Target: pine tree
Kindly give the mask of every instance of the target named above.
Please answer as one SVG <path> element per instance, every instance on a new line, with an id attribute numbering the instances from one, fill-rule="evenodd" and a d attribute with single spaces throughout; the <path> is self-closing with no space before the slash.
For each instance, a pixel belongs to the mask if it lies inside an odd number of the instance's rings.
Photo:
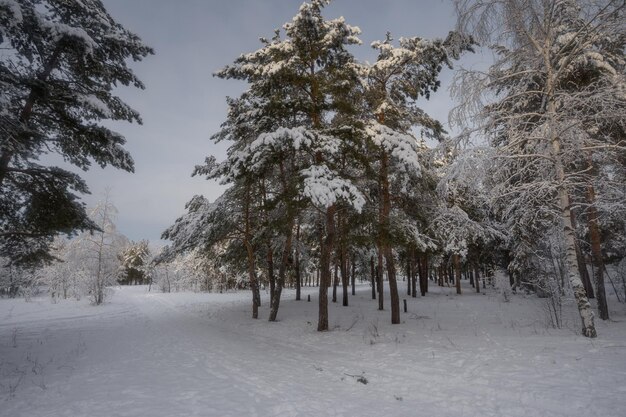
<path id="1" fill-rule="evenodd" d="M 150 271 L 150 261 L 151 253 L 148 245 L 148 241 L 143 240 L 139 242 L 131 242 L 129 246 L 120 254 L 122 270 L 118 279 L 121 284 L 131 285 L 144 284 L 151 282 Z"/>
<path id="2" fill-rule="evenodd" d="M 303 3 L 293 21 L 284 25 L 284 40 L 278 30 L 272 40 L 262 39 L 264 46 L 255 52 L 242 55 L 230 66 L 217 73 L 219 77 L 241 79 L 249 83 L 251 95 L 258 107 L 259 114 L 269 123 L 256 131 L 252 142 L 236 157 L 246 162 L 249 174 L 256 175 L 263 169 L 268 173 L 268 166 L 278 166 L 278 171 L 266 185 L 278 190 L 284 199 L 274 202 L 282 205 L 284 212 L 281 251 L 277 284 L 273 292 L 270 320 L 275 320 L 292 243 L 294 227 L 298 209 L 293 191 L 316 207 L 324 218 L 324 236 L 321 240 L 320 262 L 321 276 L 318 330 L 328 330 L 327 285 L 330 280 L 330 262 L 335 240 L 336 201 L 345 200 L 357 207 L 362 205 L 362 195 L 337 169 L 346 144 L 338 134 L 345 126 L 332 125 L 329 115 L 336 112 L 335 120 L 351 110 L 349 94 L 357 80 L 353 59 L 346 46 L 360 42 L 357 37 L 359 30 L 346 24 L 343 19 L 325 20 L 321 11 L 328 1 L 316 0 L 309 3 Z"/>
<path id="3" fill-rule="evenodd" d="M 94 162 L 103 167 L 108 165 L 133 172 L 133 160 L 124 148 L 125 138 L 97 123 L 105 119 L 142 123 L 139 114 L 113 94 L 114 87 L 119 84 L 145 88 L 126 63 L 129 58 L 137 62 L 153 52 L 138 37 L 113 20 L 99 0 L 7 0 L 0 3 L 0 41 L 3 52 L 0 58 L 0 189 L 0 254 L 19 262 L 49 259 L 49 244 L 57 233 L 72 234 L 75 230 L 96 229 L 76 195 L 89 192 L 81 177 L 59 168 L 42 165 L 38 160 L 40 156 L 52 152 L 84 171 Z"/>
<path id="4" fill-rule="evenodd" d="M 421 158 L 425 148 L 424 137 L 442 139 L 445 132 L 441 124 L 432 118 L 417 106 L 418 98 L 427 97 L 439 87 L 438 76 L 444 65 L 452 68 L 451 59 L 458 59 L 461 52 L 471 49 L 473 41 L 452 31 L 446 40 L 427 40 L 415 37 L 400 39 L 398 48 L 393 46 L 390 33 L 384 42 L 374 42 L 371 46 L 379 51 L 377 61 L 369 67 L 363 67 L 366 88 L 365 95 L 370 116 L 365 128 L 365 135 L 371 142 L 378 164 L 378 247 L 379 269 L 384 256 L 389 283 L 391 302 L 391 320 L 393 324 L 400 323 L 400 310 L 393 247 L 398 238 L 392 235 L 393 211 L 398 211 L 401 207 L 392 207 L 392 193 L 410 194 L 408 190 L 417 188 L 422 174 Z M 422 138 L 418 139 L 411 134 L 414 127 L 421 128 Z M 382 308 L 382 291 L 378 302 Z"/>

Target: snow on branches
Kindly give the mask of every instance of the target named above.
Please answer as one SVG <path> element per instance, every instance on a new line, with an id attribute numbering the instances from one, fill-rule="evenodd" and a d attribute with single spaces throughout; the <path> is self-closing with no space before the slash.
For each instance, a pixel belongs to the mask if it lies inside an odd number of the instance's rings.
<path id="1" fill-rule="evenodd" d="M 340 177 L 323 164 L 321 165 L 314 165 L 301 171 L 304 178 L 304 184 L 303 195 L 311 200 L 316 207 L 325 209 L 333 205 L 340 200 L 348 202 L 357 212 L 361 212 L 365 203 L 365 199 L 361 192 L 351 182 Z"/>

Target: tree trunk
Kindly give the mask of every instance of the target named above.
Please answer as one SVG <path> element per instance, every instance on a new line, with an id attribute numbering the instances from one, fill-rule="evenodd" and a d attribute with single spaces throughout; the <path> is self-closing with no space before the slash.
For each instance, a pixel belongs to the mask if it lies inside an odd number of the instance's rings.
<path id="1" fill-rule="evenodd" d="M 597 211 L 595 205 L 595 191 L 593 185 L 589 184 L 587 188 L 587 199 L 589 204 L 588 215 L 588 224 L 591 243 L 592 255 L 595 267 L 595 278 L 598 308 L 601 320 L 609 320 L 609 314 L 604 283 L 604 271 L 605 267 L 602 255 L 601 244 L 601 238 L 597 220 L 598 218 Z"/>
<path id="2" fill-rule="evenodd" d="M 461 259 L 459 254 L 454 254 L 453 256 L 453 260 L 455 275 L 455 281 L 456 291 L 457 295 L 462 293 L 461 288 Z"/>
<path id="3" fill-rule="evenodd" d="M 388 278 L 390 295 L 391 313 L 391 324 L 400 324 L 400 305 L 395 268 L 392 250 L 390 246 L 387 246 L 385 252 L 385 258 L 387 266 Z"/>
<path id="4" fill-rule="evenodd" d="M 382 250 L 379 246 L 378 253 L 378 262 L 376 270 L 377 274 L 377 281 L 378 303 L 378 310 L 384 310 L 383 293 L 384 289 L 383 288 L 383 255 Z"/>
<path id="5" fill-rule="evenodd" d="M 412 271 L 410 279 L 411 279 L 412 287 L 412 292 L 411 294 L 412 298 L 416 298 L 417 294 L 417 283 L 419 266 L 415 249 L 410 250 L 410 258 L 412 267 Z"/>
<path id="6" fill-rule="evenodd" d="M 480 280 L 479 269 L 478 264 L 475 264 L 474 267 L 474 271 L 475 285 L 476 293 L 480 293 Z"/>
<path id="7" fill-rule="evenodd" d="M 248 272 L 250 285 L 252 293 L 252 318 L 257 320 L 258 316 L 258 308 L 260 304 L 260 292 L 258 282 L 256 276 L 254 257 L 254 252 L 252 246 L 247 239 L 245 243 L 247 253 L 248 263 Z"/>
<path id="8" fill-rule="evenodd" d="M 411 262 L 410 251 L 407 251 L 406 270 L 407 291 L 407 295 L 410 296 L 412 292 L 411 288 L 412 272 L 412 267 Z"/>
<path id="9" fill-rule="evenodd" d="M 580 276 L 577 272 L 577 266 L 574 231 L 571 219 L 568 191 L 565 182 L 565 171 L 562 160 L 561 142 L 556 129 L 557 125 L 555 119 L 557 111 L 554 94 L 554 76 L 550 56 L 551 45 L 547 43 L 543 49 L 545 66 L 547 71 L 546 84 L 546 96 L 549 136 L 556 176 L 558 195 L 558 202 L 561 213 L 561 223 L 565 244 L 567 274 L 576 300 L 582 324 L 582 334 L 586 337 L 595 338 L 597 334 L 594 323 L 594 315 L 590 305 Z"/>
<path id="10" fill-rule="evenodd" d="M 380 163 L 381 161 L 379 184 L 380 193 L 379 222 L 379 259 L 382 284 L 382 256 L 384 255 L 387 266 L 391 308 L 392 324 L 399 324 L 399 297 L 396 278 L 394 261 L 390 242 L 391 240 L 389 218 L 391 210 L 391 205 L 388 174 L 388 158 L 387 151 L 381 147 L 380 152 Z M 383 310 L 383 300 L 382 293 L 379 293 L 379 309 Z M 382 125 L 384 121 L 384 115 L 380 114 L 379 121 Z"/>
<path id="11" fill-rule="evenodd" d="M 246 249 L 248 265 L 248 272 L 250 285 L 252 293 L 252 319 L 258 319 L 258 309 L 260 305 L 260 291 L 256 275 L 255 260 L 255 255 L 251 240 L 250 209 L 250 202 L 251 198 L 250 191 L 250 186 L 248 185 L 246 192 L 244 208 L 245 221 L 244 240 L 244 245 Z"/>
<path id="12" fill-rule="evenodd" d="M 321 242 L 320 267 L 319 305 L 318 322 L 318 331 L 328 331 L 328 288 L 331 278 L 331 272 L 330 267 L 332 251 L 334 243 L 334 233 L 335 235 L 334 224 L 335 207 L 334 205 L 327 208 L 325 217 L 326 225 L 326 237 Z"/>
<path id="13" fill-rule="evenodd" d="M 270 312 L 269 321 L 276 321 L 278 310 L 279 308 L 282 290 L 284 288 L 286 272 L 290 256 L 293 236 L 293 220 L 289 219 L 286 239 L 281 258 L 281 262 L 279 268 L 279 273 L 277 281 L 276 279 L 275 291 L 272 297 L 272 302 L 270 306 Z"/>
<path id="14" fill-rule="evenodd" d="M 370 261 L 371 284 L 372 298 L 374 301 L 376 298 L 376 270 L 375 265 L 374 256 L 371 256 Z"/>
<path id="15" fill-rule="evenodd" d="M 577 264 L 578 270 L 582 280 L 584 288 L 588 298 L 591 299 L 595 298 L 595 294 L 589 273 L 582 250 L 580 248 L 580 244 L 576 239 L 575 245 Z"/>
<path id="16" fill-rule="evenodd" d="M 295 259 L 295 274 L 296 296 L 296 301 L 301 300 L 301 277 L 300 266 L 299 251 L 300 229 L 300 224 L 298 223 L 296 231 L 296 236 Z"/>
<path id="17" fill-rule="evenodd" d="M 334 269 L 333 285 L 332 290 L 332 302 L 335 303 L 337 302 L 337 288 L 339 279 L 338 278 L 338 273 L 339 275 L 338 268 L 339 270 L 337 262 L 336 264 L 335 262 Z"/>
<path id="18" fill-rule="evenodd" d="M 382 205 L 380 222 L 381 221 L 383 237 L 382 241 L 385 260 L 387 268 L 389 286 L 391 309 L 391 320 L 392 324 L 400 324 L 400 304 L 395 265 L 391 243 L 390 226 L 389 221 L 391 209 L 391 204 L 388 175 L 388 156 L 386 150 L 382 149 L 381 154 L 381 200 Z M 382 301 L 382 296 L 378 301 Z"/>
<path id="19" fill-rule="evenodd" d="M 419 266 L 420 264 L 419 278 L 420 290 L 421 296 L 425 296 L 428 291 L 428 255 L 425 253 L 421 253 L 420 259 Z"/>
<path id="20" fill-rule="evenodd" d="M 595 297 L 593 288 L 585 260 L 579 242 L 576 238 L 575 242 L 575 246 L 578 270 L 586 292 L 587 297 L 591 299 Z M 573 230 L 577 230 L 576 216 L 573 208 L 570 208 L 570 213 Z M 571 198 L 570 200 L 570 206 L 572 205 Z"/>
<path id="21" fill-rule="evenodd" d="M 349 284 L 348 267 L 348 260 L 347 255 L 344 244 L 342 243 L 340 251 L 340 265 L 342 285 L 342 306 L 348 306 L 348 288 Z"/>
<path id="22" fill-rule="evenodd" d="M 594 323 L 594 315 L 586 295 L 586 292 L 581 279 L 577 272 L 577 265 L 574 233 L 571 222 L 571 217 L 569 211 L 568 196 L 566 190 L 561 186 L 559 190 L 561 216 L 563 231 L 565 242 L 566 255 L 565 257 L 567 274 L 574 293 L 582 323 L 582 332 L 584 336 L 592 338 L 596 337 L 597 335 Z"/>
<path id="23" fill-rule="evenodd" d="M 268 274 L 268 278 L 270 289 L 270 305 L 272 304 L 275 291 L 275 284 L 276 284 L 274 272 L 273 257 L 273 250 L 270 243 L 268 246 L 267 260 Z"/>
<path id="24" fill-rule="evenodd" d="M 356 264 L 355 255 L 353 255 L 352 258 L 351 277 L 351 294 L 354 296 L 356 293 L 355 285 L 356 277 Z"/>

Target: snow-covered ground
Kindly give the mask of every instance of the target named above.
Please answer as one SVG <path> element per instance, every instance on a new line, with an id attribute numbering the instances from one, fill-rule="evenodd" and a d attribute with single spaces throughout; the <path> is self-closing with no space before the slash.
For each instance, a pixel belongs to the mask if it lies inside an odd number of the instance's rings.
<path id="1" fill-rule="evenodd" d="M 313 301 L 293 301 L 293 292 L 285 291 L 277 323 L 249 319 L 249 293 L 208 294 L 147 292 L 147 287 L 117 288 L 107 304 L 96 308 L 86 302 L 64 301 L 54 304 L 47 298 L 25 300 L 0 300 L 0 415 L 13 417 L 60 416 L 406 416 L 626 416 L 626 316 L 623 304 L 613 303 L 612 322 L 597 321 L 599 337 L 591 341 L 578 335 L 579 322 L 571 308 L 565 314 L 566 329 L 550 329 L 543 300 L 530 296 L 516 295 L 507 303 L 496 293 L 476 294 L 466 287 L 463 296 L 455 296 L 454 289 L 433 287 L 426 298 L 408 299 L 408 313 L 402 313 L 402 324 L 391 326 L 389 311 L 379 312 L 367 286 L 361 286 L 348 307 L 330 304 L 330 332 L 316 332 L 316 288 L 306 289 Z M 264 293 L 261 317 L 268 317 L 267 297 Z"/>

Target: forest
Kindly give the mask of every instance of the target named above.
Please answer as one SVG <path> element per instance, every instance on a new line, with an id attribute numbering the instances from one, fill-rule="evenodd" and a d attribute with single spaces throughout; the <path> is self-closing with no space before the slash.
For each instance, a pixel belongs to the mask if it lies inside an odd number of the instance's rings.
<path id="1" fill-rule="evenodd" d="M 210 156 L 193 173 L 230 185 L 214 203 L 198 195 L 187 204 L 187 213 L 162 235 L 173 242 L 160 257 L 165 260 L 195 253 L 205 270 L 236 277 L 229 285 L 244 285 L 252 291 L 252 318 L 258 318 L 259 287 L 270 286 L 270 321 L 276 321 L 284 286 L 294 287 L 299 300 L 302 284 L 319 286 L 317 330 L 328 330 L 328 289 L 332 287 L 332 301 L 337 302 L 339 285 L 343 306 L 347 306 L 356 281 L 371 281 L 372 296 L 382 311 L 388 301 L 392 323 L 400 323 L 400 279 L 411 297 L 426 296 L 429 285 L 454 286 L 461 295 L 461 280 L 467 278 L 477 293 L 500 271 L 506 271 L 511 290 L 552 298 L 556 324 L 563 297 L 573 297 L 580 313 L 583 336 L 596 337 L 590 298 L 595 298 L 600 319 L 609 319 L 605 283 L 609 279 L 616 296 L 624 300 L 624 103 L 624 5 L 619 2 L 487 2 L 457 1 L 458 28 L 443 39 L 387 38 L 371 45 L 378 53 L 375 63 L 357 62 L 350 46 L 359 44 L 360 28 L 348 25 L 343 19 L 326 20 L 322 13 L 325 1 L 302 4 L 298 14 L 258 50 L 244 54 L 214 75 L 221 78 L 246 81 L 248 88 L 241 96 L 228 99 L 228 117 L 212 140 L 229 142 L 228 157 L 222 162 Z M 495 59 L 487 71 L 457 70 L 452 92 L 458 103 L 450 117 L 462 133 L 451 137 L 439 122 L 424 112 L 419 104 L 437 92 L 441 70 L 482 45 L 492 45 Z M 389 300 L 383 300 L 383 280 L 389 285 Z M 622 271 L 611 279 L 606 264 Z"/>
<path id="2" fill-rule="evenodd" d="M 372 63 L 356 60 L 353 48 L 362 48 L 359 27 L 322 15 L 327 1 L 308 2 L 271 38 L 262 38 L 259 50 L 244 53 L 213 76 L 244 81 L 248 86 L 240 96 L 227 98 L 228 117 L 210 140 L 228 143 L 227 159 L 218 162 L 211 154 L 192 173 L 229 186 L 222 196 L 211 202 L 200 194 L 187 203 L 186 213 L 162 234 L 172 244 L 151 256 L 146 241 L 132 244 L 115 232 L 111 214 L 115 210 L 108 198 L 89 214 L 78 198 L 89 189 L 79 176 L 63 169 L 38 164 L 38 156 L 52 151 L 84 170 L 94 163 L 133 171 L 132 157 L 123 149 L 124 138 L 96 122 L 107 119 L 141 122 L 140 115 L 113 94 L 116 83 L 144 87 L 126 63 L 153 54 L 152 49 L 109 17 L 99 2 L 7 1 L 0 2 L 1 40 L 15 53 L 2 55 L 2 220 L 3 292 L 13 296 L 30 282 L 45 280 L 54 298 L 81 284 L 99 305 L 108 284 L 153 281 L 169 291 L 173 287 L 201 290 L 243 288 L 251 290 L 252 317 L 257 319 L 261 288 L 270 288 L 270 321 L 277 320 L 283 287 L 295 287 L 298 300 L 302 284 L 319 286 L 318 331 L 328 330 L 328 288 L 335 303 L 339 285 L 343 305 L 347 305 L 356 280 L 369 282 L 380 311 L 389 303 L 392 323 L 400 323 L 400 293 L 426 296 L 429 285 L 454 286 L 459 295 L 463 278 L 478 292 L 501 271 L 506 274 L 511 290 L 551 298 L 557 326 L 562 299 L 574 298 L 580 314 L 583 336 L 596 337 L 590 299 L 595 299 L 600 319 L 609 319 L 606 284 L 620 302 L 626 301 L 625 115 L 624 4 L 618 1 L 522 1 L 492 2 L 454 1 L 459 22 L 445 39 L 393 38 L 392 34 L 372 44 L 377 59 Z M 440 88 L 439 74 L 466 54 L 488 45 L 495 58 L 486 71 L 457 68 L 451 92 L 456 104 L 449 121 L 460 134 L 451 135 L 419 106 Z M 72 268 L 85 274 L 86 279 L 69 278 Z M 382 282 L 389 282 L 389 295 L 384 294 Z"/>
<path id="3" fill-rule="evenodd" d="M 527 416 L 619 415 L 626 371 L 624 358 L 626 297 L 626 2 L 619 0 L 452 0 L 455 20 L 444 37 L 396 36 L 392 26 L 383 38 L 366 45 L 363 31 L 343 17 L 330 17 L 331 0 L 308 0 L 292 11 L 296 14 L 251 50 L 229 50 L 233 61 L 215 62 L 214 80 L 243 88 L 220 102 L 227 115 L 210 135 L 209 152 L 187 169 L 191 175 L 222 187 L 221 195 L 193 195 L 172 225 L 160 231 L 163 244 L 129 238 L 116 226 L 117 209 L 110 189 L 87 205 L 90 186 L 83 173 L 106 167 L 133 174 L 137 167 L 129 149 L 134 140 L 116 131 L 121 124 L 143 125 L 142 115 L 125 98 L 124 91 L 149 89 L 135 70 L 160 53 L 106 11 L 112 0 L 0 0 L 0 398 L 6 397 L 0 415 L 329 415 L 414 415 L 417 408 L 428 415 Z M 447 121 L 424 110 L 431 97 L 444 95 L 452 107 Z M 464 59 L 479 53 L 488 61 L 464 67 Z M 453 74 L 449 89 L 442 86 L 443 74 Z M 367 48 L 373 62 L 359 58 Z"/>
<path id="4" fill-rule="evenodd" d="M 2 292 L 10 297 L 44 282 L 53 297 L 88 294 L 97 305 L 103 302 L 107 286 L 118 283 L 153 283 L 162 289 L 229 290 L 234 288 L 251 290 L 251 316 L 258 319 L 261 288 L 269 288 L 270 321 L 277 320 L 283 288 L 294 288 L 299 301 L 302 286 L 318 286 L 318 331 L 328 330 L 328 292 L 346 307 L 358 281 L 371 283 L 371 297 L 382 311 L 388 303 L 392 324 L 400 323 L 400 294 L 427 296 L 429 286 L 452 286 L 461 294 L 461 280 L 468 280 L 475 292 L 495 284 L 498 273 L 506 274 L 507 290 L 550 298 L 557 328 L 562 302 L 573 298 L 579 311 L 583 336 L 596 337 L 591 299 L 595 299 L 599 319 L 608 320 L 607 284 L 619 303 L 626 301 L 625 112 L 624 3 L 617 1 L 454 1 L 458 22 L 445 39 L 393 38 L 392 33 L 371 44 L 377 55 L 373 64 L 355 59 L 354 48 L 363 48 L 358 27 L 323 15 L 326 0 L 303 3 L 296 15 L 270 38 L 262 38 L 258 50 L 244 53 L 213 76 L 246 82 L 246 91 L 225 101 L 229 114 L 211 140 L 229 144 L 225 161 L 210 155 L 192 173 L 228 186 L 214 202 L 198 194 L 186 205 L 186 212 L 161 237 L 171 244 L 151 255 L 147 241 L 133 243 L 114 230 L 112 203 L 106 195 L 99 206 L 87 212 L 78 195 L 88 192 L 87 184 L 75 173 L 38 163 L 39 156 L 52 152 L 85 170 L 93 163 L 133 171 L 133 159 L 123 147 L 125 138 L 97 122 L 108 119 L 142 123 L 139 113 L 115 96 L 116 84 L 144 87 L 128 65 L 129 59 L 138 61 L 155 52 L 110 17 L 99 2 L 3 1 L 0 5 L 1 41 L 12 53 L 2 54 L 2 180 L 0 252 L 3 258 Z M 439 75 L 466 54 L 489 47 L 494 59 L 486 70 L 455 69 L 450 124 L 459 134 L 451 135 L 420 106 L 440 89 Z M 384 281 L 390 290 L 385 301 Z"/>

